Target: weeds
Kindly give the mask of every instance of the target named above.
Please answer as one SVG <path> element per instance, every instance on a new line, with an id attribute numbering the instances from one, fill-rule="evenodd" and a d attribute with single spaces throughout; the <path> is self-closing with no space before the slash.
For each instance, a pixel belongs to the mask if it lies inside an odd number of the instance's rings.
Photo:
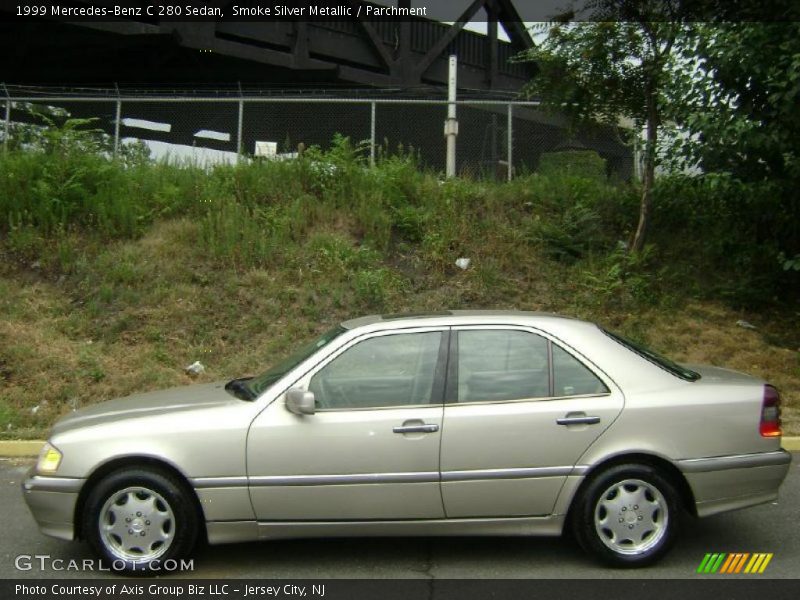
<path id="1" fill-rule="evenodd" d="M 642 252 L 637 254 L 629 253 L 624 245 L 620 244 L 612 253 L 603 256 L 598 260 L 590 260 L 587 268 L 581 271 L 578 281 L 583 292 L 586 303 L 602 309 L 617 308 L 647 304 L 653 304 L 660 299 L 655 287 L 660 274 L 653 266 L 655 251 L 655 246 L 647 245 Z"/>
<path id="2" fill-rule="evenodd" d="M 797 248 L 765 241 L 756 249 L 748 237 L 761 226 L 746 224 L 725 238 L 735 219 L 765 205 L 763 196 L 740 207 L 730 183 L 712 192 L 695 183 L 664 181 L 655 206 L 654 245 L 635 256 L 624 250 L 636 218 L 636 187 L 607 181 L 594 157 L 587 169 L 522 175 L 509 183 L 445 180 L 421 169 L 413 152 L 380 153 L 373 168 L 362 144 L 338 136 L 329 152 L 310 147 L 295 161 L 254 160 L 207 169 L 194 164 L 152 163 L 140 147 L 129 147 L 116 161 L 88 123 L 75 123 L 42 141 L 32 137 L 0 159 L 0 436 L 34 435 L 62 413 L 103 399 L 190 382 L 181 367 L 201 359 L 208 369 L 203 381 L 257 373 L 300 342 L 338 321 L 368 312 L 400 312 L 468 308 L 515 308 L 554 311 L 603 321 L 677 357 L 749 369 L 749 361 L 766 375 L 774 367 L 790 409 L 800 398 L 795 305 L 782 309 L 789 316 L 760 337 L 729 325 L 744 315 L 715 304 L 737 285 L 757 295 L 764 288 L 752 286 L 761 264 L 767 277 L 797 278 Z M 682 308 L 704 297 L 697 316 Z M 694 338 L 714 340 L 693 354 Z M 466 271 L 453 266 L 461 256 L 472 259 Z M 790 241 L 794 223 L 779 224 Z"/>

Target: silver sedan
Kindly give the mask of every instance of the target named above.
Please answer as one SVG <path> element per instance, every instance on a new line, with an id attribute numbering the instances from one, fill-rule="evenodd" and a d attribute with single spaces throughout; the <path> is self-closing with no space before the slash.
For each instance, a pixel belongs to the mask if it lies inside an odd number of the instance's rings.
<path id="1" fill-rule="evenodd" d="M 559 535 L 569 527 L 583 548 L 612 566 L 644 566 L 662 557 L 674 540 L 681 518 L 706 516 L 775 500 L 791 458 L 781 447 L 780 402 L 776 389 L 758 378 L 720 368 L 679 365 L 594 324 L 544 313 L 449 311 L 436 314 L 372 316 L 345 322 L 259 376 L 139 395 L 98 404 L 69 414 L 56 424 L 37 464 L 23 483 L 23 494 L 43 533 L 63 539 L 84 538 L 112 569 L 141 571 L 188 554 L 201 536 L 212 544 L 300 537 L 419 535 Z"/>

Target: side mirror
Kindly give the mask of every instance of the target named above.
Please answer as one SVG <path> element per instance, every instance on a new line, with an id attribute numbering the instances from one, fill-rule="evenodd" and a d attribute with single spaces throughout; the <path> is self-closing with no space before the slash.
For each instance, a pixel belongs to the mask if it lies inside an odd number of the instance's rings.
<path id="1" fill-rule="evenodd" d="M 286 393 L 286 398 L 285 403 L 288 410 L 294 414 L 303 415 L 310 415 L 315 413 L 315 400 L 313 392 L 303 390 L 299 388 L 291 388 Z"/>

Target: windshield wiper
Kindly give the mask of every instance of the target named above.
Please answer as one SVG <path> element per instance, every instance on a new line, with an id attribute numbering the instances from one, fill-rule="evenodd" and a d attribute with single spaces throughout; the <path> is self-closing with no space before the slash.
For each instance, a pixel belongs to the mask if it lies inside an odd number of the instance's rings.
<path id="1" fill-rule="evenodd" d="M 225 384 L 225 390 L 237 398 L 246 401 L 251 401 L 255 399 L 256 395 L 246 383 L 254 378 L 252 377 L 245 377 L 243 378 L 234 379 Z"/>

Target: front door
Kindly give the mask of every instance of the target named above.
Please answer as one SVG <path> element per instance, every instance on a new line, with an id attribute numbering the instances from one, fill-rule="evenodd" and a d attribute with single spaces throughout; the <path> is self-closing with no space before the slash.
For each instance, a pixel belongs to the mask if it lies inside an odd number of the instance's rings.
<path id="1" fill-rule="evenodd" d="M 286 410 L 284 396 L 280 396 L 254 420 L 248 438 L 248 474 L 252 504 L 260 521 L 312 520 L 377 520 L 442 518 L 444 514 L 439 485 L 439 452 L 442 429 L 444 377 L 448 339 L 444 329 L 421 328 L 361 336 L 312 370 L 293 385 L 315 393 L 316 414 L 299 416 Z"/>

